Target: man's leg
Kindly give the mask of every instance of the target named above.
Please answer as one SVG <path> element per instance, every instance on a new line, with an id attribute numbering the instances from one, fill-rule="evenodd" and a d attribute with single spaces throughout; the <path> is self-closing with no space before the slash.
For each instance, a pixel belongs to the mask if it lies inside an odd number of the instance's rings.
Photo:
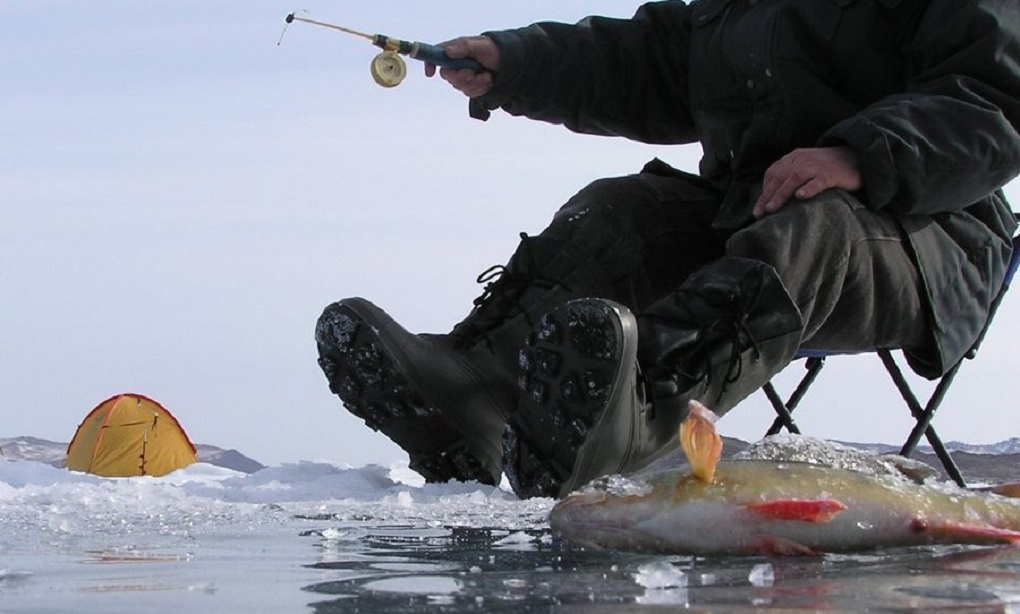
<path id="1" fill-rule="evenodd" d="M 651 306 L 638 317 L 641 339 L 639 360 L 648 380 L 657 385 L 655 395 L 661 405 L 662 381 L 673 379 L 672 389 L 695 391 L 694 383 L 703 379 L 701 389 L 694 397 L 722 415 L 761 386 L 786 365 L 798 347 L 848 352 L 887 348 L 915 347 L 925 342 L 926 306 L 919 274 L 903 232 L 890 215 L 870 211 L 845 192 L 833 190 L 808 201 L 793 201 L 780 210 L 735 233 L 726 243 L 726 257 L 705 267 L 683 285 L 679 292 Z M 723 374 L 715 374 L 730 355 Z M 737 354 L 745 354 L 750 360 L 736 360 Z M 685 407 L 688 394 L 678 394 Z"/>
<path id="2" fill-rule="evenodd" d="M 521 244 L 506 266 L 495 267 L 484 292 L 469 315 L 447 335 L 411 334 L 366 299 L 345 299 L 327 307 L 315 328 L 321 366 L 331 387 L 349 410 L 386 435 L 410 454 L 411 466 L 430 481 L 463 480 L 498 481 L 502 466 L 501 434 L 506 417 L 517 411 L 519 354 L 526 336 L 541 315 L 572 298 L 601 295 L 637 306 L 650 303 L 674 283 L 656 278 L 655 265 L 675 276 L 688 251 L 707 259 L 722 253 L 722 240 L 706 241 L 703 233 L 713 215 L 715 202 L 703 187 L 689 186 L 686 196 L 695 201 L 684 211 L 675 211 L 676 199 L 669 197 L 663 185 L 668 180 L 647 173 L 637 176 L 597 181 L 577 194 L 556 215 L 547 230 L 535 237 L 523 236 Z M 670 229 L 688 216 L 696 220 L 698 231 L 686 237 Z"/>
<path id="3" fill-rule="evenodd" d="M 927 306 L 921 280 L 909 243 L 895 220 L 887 214 L 869 210 L 851 195 L 835 189 L 811 200 L 792 202 L 778 212 L 733 235 L 727 244 L 727 255 L 758 259 L 773 266 L 801 313 L 804 323 L 801 347 L 849 352 L 886 348 L 919 347 L 929 342 Z"/>
<path id="4" fill-rule="evenodd" d="M 628 368 L 632 316 L 617 305 L 599 312 L 591 303 L 575 302 L 551 314 L 553 320 L 571 329 L 568 341 L 534 343 L 536 355 L 562 344 L 573 352 L 573 363 L 559 368 L 564 372 L 581 363 L 589 381 L 609 381 L 595 387 L 599 394 L 576 400 L 555 392 L 549 398 L 523 395 L 520 416 L 534 415 L 545 409 L 567 406 L 587 429 L 582 438 L 574 437 L 566 451 L 537 460 L 531 473 L 519 472 L 515 490 L 523 496 L 562 496 L 570 489 L 604 473 L 634 471 L 674 444 L 672 437 L 690 399 L 698 399 L 723 414 L 786 366 L 800 345 L 845 350 L 911 346 L 924 342 L 925 314 L 918 273 L 899 228 L 888 215 L 872 213 L 844 193 L 833 190 L 807 202 L 795 202 L 732 236 L 726 245 L 726 256 L 701 268 L 672 293 L 643 310 L 636 320 L 641 377 L 636 366 Z M 598 311 L 600 318 L 582 317 Z M 585 354 L 584 347 L 602 350 Z"/>
<path id="5" fill-rule="evenodd" d="M 617 402 L 609 385 L 634 364 L 619 365 L 619 360 L 603 369 L 604 358 L 632 353 L 636 341 L 628 341 L 626 330 L 633 329 L 632 318 L 621 320 L 616 313 L 642 310 L 665 297 L 697 269 L 723 255 L 724 238 L 712 231 L 711 224 L 718 206 L 717 196 L 703 181 L 653 163 L 639 175 L 597 182 L 579 194 L 558 213 L 552 225 L 543 233 L 568 239 L 572 245 L 582 245 L 600 256 L 600 268 L 608 273 L 611 280 L 607 291 L 579 295 L 614 301 L 589 308 L 564 305 L 546 314 L 527 338 L 527 346 L 521 353 L 521 400 L 518 411 L 509 417 L 503 441 L 504 471 L 519 496 L 558 496 L 562 484 L 570 478 L 582 444 L 595 455 L 604 438 L 609 448 L 626 446 L 630 416 L 605 414 L 598 409 Z M 630 395 L 633 391 L 616 389 L 619 394 Z"/>
<path id="6" fill-rule="evenodd" d="M 595 181 L 573 197 L 557 212 L 549 226 L 538 238 L 558 241 L 590 256 L 592 268 L 598 271 L 599 283 L 576 295 L 614 300 L 635 311 L 640 311 L 671 292 L 694 271 L 723 255 L 725 236 L 712 230 L 711 225 L 719 205 L 719 196 L 706 182 L 695 176 L 675 170 L 656 160 L 648 164 L 639 174 Z"/>

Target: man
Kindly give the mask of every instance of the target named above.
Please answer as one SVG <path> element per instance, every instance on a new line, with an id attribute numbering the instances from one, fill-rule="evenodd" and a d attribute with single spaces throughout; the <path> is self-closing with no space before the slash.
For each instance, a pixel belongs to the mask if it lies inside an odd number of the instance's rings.
<path id="1" fill-rule="evenodd" d="M 316 328 L 321 368 L 347 408 L 409 451 L 412 466 L 429 480 L 474 479 L 494 484 L 504 471 L 518 496 L 561 496 L 595 476 L 638 469 L 671 445 L 688 400 L 697 399 L 723 414 L 781 370 L 801 347 L 846 351 L 902 347 L 914 371 L 934 379 L 959 360 L 976 339 L 1002 281 L 1016 222 L 999 188 L 1020 172 L 1020 8 L 1011 0 L 704 0 L 647 3 L 629 20 L 592 17 L 574 25 L 552 23 L 458 39 L 445 45 L 450 56 L 476 58 L 485 71 L 440 71 L 443 78 L 471 98 L 472 115 L 482 118 L 492 109 L 564 125 L 571 130 L 658 143 L 701 142 L 704 152 L 698 177 L 653 160 L 637 175 L 597 181 L 572 198 L 538 237 L 525 236 L 509 263 L 479 280 L 489 284 L 469 315 L 447 335 L 412 335 L 366 299 L 347 299 L 327 307 Z"/>

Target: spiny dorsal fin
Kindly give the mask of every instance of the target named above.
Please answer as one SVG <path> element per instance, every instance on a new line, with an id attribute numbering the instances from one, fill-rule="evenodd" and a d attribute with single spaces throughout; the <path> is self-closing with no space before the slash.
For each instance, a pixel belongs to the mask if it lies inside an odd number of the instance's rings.
<path id="1" fill-rule="evenodd" d="M 716 431 L 714 424 L 719 417 L 702 404 L 696 401 L 689 401 L 688 415 L 680 426 L 679 436 L 681 445 L 691 467 L 693 475 L 699 480 L 706 483 L 712 483 L 716 466 L 721 456 L 723 444 L 721 438 Z"/>

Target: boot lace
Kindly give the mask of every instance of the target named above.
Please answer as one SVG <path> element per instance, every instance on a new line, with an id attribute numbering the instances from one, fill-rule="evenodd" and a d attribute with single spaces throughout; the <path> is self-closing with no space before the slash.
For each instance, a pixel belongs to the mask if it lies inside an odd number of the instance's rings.
<path id="1" fill-rule="evenodd" d="M 476 279 L 476 283 L 484 285 L 482 294 L 473 300 L 473 310 L 466 319 L 455 327 L 451 334 L 457 345 L 462 347 L 471 345 L 480 338 L 491 351 L 492 343 L 489 334 L 503 323 L 519 314 L 523 314 L 530 328 L 535 325 L 524 298 L 526 292 L 532 288 L 550 290 L 558 286 L 567 287 L 559 281 L 528 270 L 535 267 L 528 248 L 531 238 L 525 233 L 520 233 L 524 248 L 522 252 L 528 264 L 523 266 L 514 262 L 514 270 L 504 265 L 495 265 L 485 269 Z"/>
<path id="2" fill-rule="evenodd" d="M 700 326 L 701 333 L 688 355 L 697 361 L 684 370 L 681 365 L 674 365 L 668 377 L 675 378 L 680 390 L 686 389 L 679 386 L 680 382 L 685 381 L 692 384 L 702 376 L 711 379 L 713 374 L 711 347 L 718 343 L 729 343 L 730 353 L 719 392 L 713 402 L 718 402 L 729 385 L 738 381 L 742 374 L 744 364 L 740 357 L 747 348 L 753 351 L 753 359 L 758 360 L 761 356 L 760 343 L 751 330 L 747 322 L 750 314 L 747 308 L 749 301 L 740 301 L 732 293 L 721 302 L 717 296 L 694 290 L 682 288 L 676 292 L 705 302 L 710 305 L 727 306 L 735 306 L 735 309 L 716 319 L 706 326 Z M 688 301 L 680 301 L 690 316 L 689 322 L 697 322 L 697 318 Z"/>

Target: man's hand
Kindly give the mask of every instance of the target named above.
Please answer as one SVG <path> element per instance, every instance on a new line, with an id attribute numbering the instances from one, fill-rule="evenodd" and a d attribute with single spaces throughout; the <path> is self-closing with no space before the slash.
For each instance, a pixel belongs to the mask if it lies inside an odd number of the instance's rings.
<path id="1" fill-rule="evenodd" d="M 492 88 L 493 80 L 493 72 L 499 69 L 500 61 L 500 54 L 498 46 L 490 38 L 483 36 L 471 36 L 458 38 L 441 44 L 448 56 L 455 59 L 474 58 L 487 70 L 477 73 L 469 69 L 456 70 L 445 68 L 439 70 L 440 76 L 455 88 L 471 98 L 482 96 Z M 437 71 L 436 65 L 425 63 L 425 75 L 431 77 L 435 75 Z"/>
<path id="2" fill-rule="evenodd" d="M 792 198 L 805 199 L 811 198 L 829 188 L 840 188 L 850 192 L 858 191 L 863 186 L 857 155 L 853 150 L 845 147 L 805 148 L 794 150 L 771 165 L 765 173 L 762 193 L 753 210 L 754 217 L 759 218 L 779 210 Z"/>

